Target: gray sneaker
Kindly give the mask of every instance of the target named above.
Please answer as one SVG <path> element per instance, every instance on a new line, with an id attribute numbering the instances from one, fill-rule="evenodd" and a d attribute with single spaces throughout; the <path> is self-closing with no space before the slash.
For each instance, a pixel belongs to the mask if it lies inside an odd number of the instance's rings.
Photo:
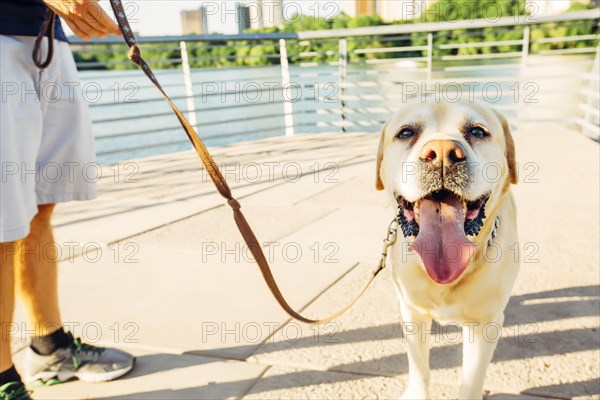
<path id="1" fill-rule="evenodd" d="M 71 344 L 64 348 L 58 349 L 52 354 L 45 356 L 37 354 L 28 346 L 24 366 L 26 381 L 50 385 L 64 382 L 75 378 L 85 382 L 103 382 L 112 380 L 122 376 L 133 368 L 135 359 L 131 354 L 117 349 L 98 347 L 82 343 L 80 338 L 73 338 L 71 333 L 67 331 Z"/>

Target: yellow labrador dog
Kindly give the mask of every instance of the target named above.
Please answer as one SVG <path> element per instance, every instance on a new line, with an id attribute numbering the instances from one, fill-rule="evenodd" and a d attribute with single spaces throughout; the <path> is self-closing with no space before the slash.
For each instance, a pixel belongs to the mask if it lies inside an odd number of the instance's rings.
<path id="1" fill-rule="evenodd" d="M 463 368 L 459 399 L 481 399 L 485 372 L 494 352 L 505 309 L 520 265 L 509 248 L 517 242 L 516 212 L 510 186 L 517 182 L 514 145 L 506 119 L 487 106 L 471 103 L 415 102 L 406 105 L 384 125 L 378 150 L 376 187 L 379 191 L 385 189 L 398 203 L 400 232 L 391 252 L 394 281 L 399 294 L 401 313 L 408 347 L 409 381 L 403 399 L 428 399 L 429 369 L 428 333 L 434 318 L 437 322 L 459 324 L 463 330 Z"/>

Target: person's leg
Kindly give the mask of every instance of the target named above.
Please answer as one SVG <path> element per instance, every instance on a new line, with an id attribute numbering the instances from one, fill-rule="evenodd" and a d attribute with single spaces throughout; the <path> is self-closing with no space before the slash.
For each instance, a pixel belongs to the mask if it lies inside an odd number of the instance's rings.
<path id="1" fill-rule="evenodd" d="M 57 256 L 50 222 L 54 205 L 39 205 L 37 213 L 30 224 L 30 232 L 25 239 L 14 242 L 1 244 L 2 254 L 0 276 L 0 298 L 2 333 L 0 352 L 0 373 L 11 368 L 12 364 L 9 333 L 12 322 L 15 289 L 27 311 L 29 329 L 35 329 L 35 339 L 47 337 L 62 327 L 58 303 L 57 284 Z M 44 343 L 50 352 L 59 347 L 65 345 L 64 337 L 59 337 L 58 341 Z"/>
<path id="2" fill-rule="evenodd" d="M 0 316 L 2 334 L 0 340 L 0 398 L 28 398 L 20 377 L 13 365 L 10 348 L 14 302 L 14 280 L 23 240 L 29 233 L 30 223 L 37 212 L 37 204 L 35 191 L 36 181 L 35 176 L 37 155 L 42 133 L 42 109 L 35 87 L 35 81 L 38 71 L 29 60 L 32 50 L 29 38 L 0 35 L 0 59 L 12 61 L 3 65 L 0 77 L 4 96 L 0 104 L 0 161 L 2 167 L 2 181 L 0 185 Z"/>
<path id="3" fill-rule="evenodd" d="M 58 305 L 57 260 L 56 247 L 52 233 L 51 218 L 54 205 L 39 205 L 39 211 L 30 224 L 30 233 L 24 240 L 14 269 L 15 287 L 27 311 L 30 328 L 36 330 L 30 347 L 25 352 L 24 375 L 27 381 L 38 381 L 50 384 L 59 383 L 75 378 L 89 382 L 98 382 L 116 379 L 133 368 L 134 358 L 129 353 L 114 349 L 90 346 L 63 329 Z"/>
<path id="4" fill-rule="evenodd" d="M 38 212 L 33 219 L 30 225 L 30 233 L 23 241 L 19 259 L 15 266 L 15 284 L 16 290 L 27 311 L 29 329 L 35 329 L 35 336 L 45 336 L 62 327 L 58 302 L 57 279 L 57 255 L 50 221 L 54 207 L 53 203 L 38 206 Z"/>
<path id="5" fill-rule="evenodd" d="M 0 342 L 0 373 L 8 370 L 13 365 L 10 346 L 11 340 L 9 333 L 11 329 L 14 306 L 14 259 L 17 252 L 17 247 L 21 242 L 12 242 L 0 243 L 0 319 L 2 334 Z"/>

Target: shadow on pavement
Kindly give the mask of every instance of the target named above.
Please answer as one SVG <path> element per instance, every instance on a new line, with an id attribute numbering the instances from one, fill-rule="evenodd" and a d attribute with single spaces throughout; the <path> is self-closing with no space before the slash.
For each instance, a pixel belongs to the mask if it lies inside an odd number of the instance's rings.
<path id="1" fill-rule="evenodd" d="M 600 293 L 600 288 L 593 285 L 527 294 L 512 297 L 507 308 L 505 327 L 525 325 L 533 327 L 531 331 L 523 333 L 516 330 L 517 334 L 501 338 L 493 361 L 523 360 L 529 358 L 587 351 L 597 351 L 600 347 L 600 334 L 598 328 L 588 328 L 561 330 L 540 333 L 536 329 L 537 323 L 579 317 L 598 316 Z M 365 362 L 339 365 L 327 373 L 307 370 L 261 378 L 261 387 L 272 390 L 364 379 L 370 375 L 355 372 L 359 369 L 384 376 L 391 376 L 408 373 L 407 357 L 404 352 L 395 355 Z M 196 398 L 202 389 L 202 397 L 210 396 L 210 392 L 221 393 L 230 385 L 254 386 L 253 380 L 209 384 L 203 387 L 135 393 L 111 398 L 116 399 L 129 399 Z M 591 380 L 534 387 L 525 390 L 523 394 L 562 398 L 566 395 L 570 397 L 600 395 L 600 380 Z M 398 338 L 402 336 L 399 324 L 389 324 L 377 327 L 363 328 L 337 333 L 336 338 L 343 343 L 349 343 Z M 454 344 L 447 346 L 431 348 L 431 369 L 459 367 L 462 344 Z M 139 357 L 136 369 L 125 380 L 177 367 L 161 364 L 161 354 Z M 267 342 L 259 348 L 261 354 L 283 350 L 291 346 L 298 347 L 326 346 L 328 343 L 316 342 L 312 336 L 292 344 L 281 342 Z M 517 398 L 513 395 L 493 394 L 488 399 Z M 247 393 L 254 395 L 261 392 L 254 387 Z M 191 352 L 187 354 L 199 354 L 199 352 Z"/>

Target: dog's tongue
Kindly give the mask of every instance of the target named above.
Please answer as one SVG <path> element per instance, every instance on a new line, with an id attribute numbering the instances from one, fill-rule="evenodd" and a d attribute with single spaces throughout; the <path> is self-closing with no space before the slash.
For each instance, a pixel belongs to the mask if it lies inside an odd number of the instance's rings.
<path id="1" fill-rule="evenodd" d="M 431 279 L 440 284 L 447 284 L 455 281 L 467 267 L 472 256 L 477 248 L 467 239 L 464 229 L 465 216 L 460 199 L 452 194 L 440 200 L 432 199 L 421 199 L 419 207 L 419 233 L 412 246 L 420 256 L 424 263 L 427 272 Z"/>

